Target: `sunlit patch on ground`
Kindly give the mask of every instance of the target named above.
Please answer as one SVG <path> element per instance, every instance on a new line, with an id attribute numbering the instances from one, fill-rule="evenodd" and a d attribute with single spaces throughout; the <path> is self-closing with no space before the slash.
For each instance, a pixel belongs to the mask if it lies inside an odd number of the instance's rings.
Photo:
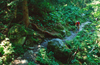
<path id="1" fill-rule="evenodd" d="M 66 6 L 67 6 L 67 4 L 63 5 Z"/>
<path id="2" fill-rule="evenodd" d="M 90 4 L 96 4 L 94 5 L 99 4 L 100 4 L 100 1 L 94 1 Z"/>

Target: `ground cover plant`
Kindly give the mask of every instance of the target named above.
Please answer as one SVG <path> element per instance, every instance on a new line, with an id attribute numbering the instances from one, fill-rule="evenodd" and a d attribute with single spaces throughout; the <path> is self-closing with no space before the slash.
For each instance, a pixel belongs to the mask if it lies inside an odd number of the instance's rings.
<path id="1" fill-rule="evenodd" d="M 41 0 L 43 1 L 37 0 L 1 0 L 0 5 L 3 5 L 1 6 L 0 7 L 0 63 L 1 65 L 6 64 L 4 65 L 10 64 L 14 65 L 11 63 L 19 57 L 20 56 L 22 60 L 26 52 L 27 51 L 32 50 L 34 51 L 29 53 L 33 53 L 35 54 L 31 54 L 36 56 L 36 60 L 31 61 L 27 59 L 25 60 L 28 60 L 28 65 L 35 65 L 38 63 L 42 65 L 55 65 L 66 64 L 64 65 L 73 64 L 87 65 L 89 64 L 91 65 L 96 64 L 100 64 L 99 58 L 100 54 L 100 43 L 99 39 L 100 39 L 99 33 L 100 23 L 100 14 L 99 10 L 100 10 L 99 0 L 95 1 L 91 0 L 70 0 L 72 1 L 68 0 Z M 66 35 L 67 37 L 72 35 L 72 31 L 75 35 L 76 29 L 75 23 L 76 21 L 80 21 L 81 24 L 87 22 L 87 21 L 92 22 L 87 24 L 82 29 L 82 31 L 79 31 L 76 36 L 73 40 L 66 40 L 64 43 L 67 45 L 71 52 L 70 56 L 72 56 L 66 60 L 64 61 L 67 63 L 64 63 L 56 58 L 54 55 L 55 55 L 53 51 L 48 51 L 48 48 L 42 47 L 41 44 L 44 40 L 59 38 L 59 39 L 63 40 L 63 39 Z M 69 50 L 63 50 L 64 52 Z M 34 50 L 31 48 L 32 46 L 34 49 Z M 39 47 L 39 49 L 36 48 Z"/>

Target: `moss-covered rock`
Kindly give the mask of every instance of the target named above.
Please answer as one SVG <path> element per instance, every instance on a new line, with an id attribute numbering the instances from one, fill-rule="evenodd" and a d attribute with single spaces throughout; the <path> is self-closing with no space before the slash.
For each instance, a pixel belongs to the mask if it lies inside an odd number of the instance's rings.
<path id="1" fill-rule="evenodd" d="M 16 44 L 23 45 L 26 39 L 26 36 L 28 33 L 24 26 L 18 25 L 14 25 L 16 26 L 11 27 L 8 33 L 8 35 L 12 43 Z"/>
<path id="2" fill-rule="evenodd" d="M 8 33 L 8 35 L 11 41 L 14 45 L 23 45 L 24 43 L 28 45 L 33 45 L 34 43 L 38 43 L 40 41 L 41 43 L 41 38 L 44 38 L 44 35 L 41 35 L 41 34 L 37 32 L 32 29 L 28 28 L 24 28 L 26 27 L 22 25 L 16 25 L 12 27 L 11 27 Z"/>
<path id="3" fill-rule="evenodd" d="M 49 51 L 53 51 L 54 53 L 55 58 L 56 58 L 61 61 L 63 62 L 67 62 L 68 58 L 70 58 L 72 52 L 67 46 L 67 44 L 66 46 L 62 40 L 57 38 L 58 39 L 52 39 L 50 42 L 49 40 L 47 48 Z"/>

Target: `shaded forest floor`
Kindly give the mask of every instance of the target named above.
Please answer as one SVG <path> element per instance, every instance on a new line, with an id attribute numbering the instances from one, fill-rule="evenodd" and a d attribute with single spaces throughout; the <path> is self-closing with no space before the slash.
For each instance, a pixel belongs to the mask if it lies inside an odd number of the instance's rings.
<path id="1" fill-rule="evenodd" d="M 8 24 L 1 22 L 0 23 L 0 42 L 1 40 L 0 47 L 0 64 L 4 65 L 2 64 L 23 65 L 61 65 L 65 64 L 66 65 L 70 64 L 83 65 L 89 65 L 100 64 L 100 28 L 100 21 L 99 8 L 100 10 L 98 3 L 96 4 L 86 4 L 88 5 L 84 8 L 80 9 L 80 8 L 73 5 L 70 6 L 64 5 L 60 7 L 58 7 L 58 10 L 52 10 L 52 8 L 50 8 L 50 11 L 52 11 L 48 13 L 43 11 L 42 13 L 41 8 L 40 9 L 39 11 L 41 11 L 39 14 L 38 13 L 30 16 L 30 24 L 28 28 L 26 28 L 22 21 L 21 22 L 14 23 L 15 21 L 9 23 L 9 20 L 8 23 Z M 48 46 L 48 42 L 52 40 L 52 39 L 56 39 L 59 38 L 59 40 L 62 40 L 66 46 L 65 48 L 68 47 L 67 50 L 67 52 L 69 52 L 68 48 L 70 49 L 72 53 L 70 54 L 71 56 L 67 60 L 63 60 L 67 63 L 64 63 L 56 58 L 55 59 L 54 52 L 50 51 L 49 53 L 47 46 Z M 76 33 L 75 21 L 79 21 L 78 20 L 80 21 L 81 25 L 78 33 Z M 42 17 L 37 15 L 40 15 L 40 14 L 44 14 Z M 66 51 L 65 49 L 62 53 Z M 49 10 L 48 8 L 47 12 Z M 48 5 L 50 4 L 45 4 Z M 37 8 L 38 9 L 40 6 Z M 31 10 L 30 12 L 32 13 Z M 10 14 L 12 14 L 11 12 Z M 57 48 L 56 50 L 58 50 Z M 86 21 L 88 22 L 85 22 Z M 59 59 L 59 56 L 58 57 Z"/>
<path id="2" fill-rule="evenodd" d="M 40 48 L 44 48 L 41 46 L 47 46 L 47 42 L 50 40 L 46 40 L 46 43 L 45 41 L 40 45 L 34 45 L 33 47 L 29 47 L 30 51 L 29 49 L 28 51 L 23 54 L 25 55 L 21 55 L 23 56 L 17 58 L 17 59 L 12 62 L 13 65 L 15 64 L 15 65 L 19 64 L 23 65 L 27 65 L 26 64 L 34 61 L 36 64 L 36 65 L 40 65 L 38 62 L 37 64 L 36 57 L 40 49 Z M 67 36 L 66 35 L 64 39 L 62 39 L 64 42 L 68 40 L 69 41 L 74 39 L 77 35 L 78 34 L 77 31 L 73 32 L 74 31 L 71 31 L 71 35 L 69 37 Z M 79 32 L 82 31 L 82 30 L 84 27 L 86 25 L 92 22 L 84 22 L 86 23 L 81 23 L 80 27 Z M 25 62 L 24 63 L 24 61 L 25 61 Z M 28 61 L 29 61 L 29 62 L 28 63 Z"/>

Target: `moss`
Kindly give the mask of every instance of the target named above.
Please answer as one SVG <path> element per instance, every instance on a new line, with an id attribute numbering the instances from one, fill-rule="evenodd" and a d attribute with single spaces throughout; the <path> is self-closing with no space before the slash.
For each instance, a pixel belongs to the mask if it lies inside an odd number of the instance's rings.
<path id="1" fill-rule="evenodd" d="M 61 39 L 53 39 L 49 42 L 48 43 L 47 49 L 50 51 L 54 52 L 54 54 L 55 58 L 63 62 L 67 61 L 67 60 L 70 56 L 72 51 L 68 48 L 68 46 L 64 43 L 63 42 Z"/>

